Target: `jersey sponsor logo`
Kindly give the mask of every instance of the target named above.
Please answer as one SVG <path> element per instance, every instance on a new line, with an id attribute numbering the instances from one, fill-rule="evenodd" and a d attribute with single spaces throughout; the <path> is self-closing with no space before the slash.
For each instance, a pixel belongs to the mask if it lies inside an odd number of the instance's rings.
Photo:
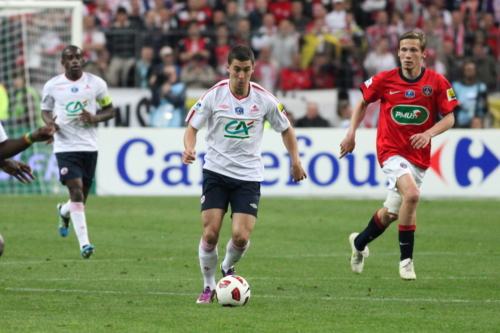
<path id="1" fill-rule="evenodd" d="M 220 108 L 225 110 L 231 108 L 227 105 L 223 104 L 219 106 Z"/>
<path id="2" fill-rule="evenodd" d="M 254 120 L 236 120 L 225 118 L 223 122 L 224 124 L 224 136 L 225 138 L 241 140 L 242 139 L 249 139 L 253 133 L 254 127 Z"/>
<path id="3" fill-rule="evenodd" d="M 414 98 L 415 96 L 415 91 L 411 90 L 407 90 L 406 92 L 405 90 L 405 97 L 408 98 Z"/>
<path id="4" fill-rule="evenodd" d="M 423 95 L 428 96 L 432 95 L 433 91 L 433 88 L 431 86 L 427 85 L 423 87 L 422 90 Z"/>
<path id="5" fill-rule="evenodd" d="M 85 90 L 91 89 L 91 87 L 87 84 L 84 89 Z"/>
<path id="6" fill-rule="evenodd" d="M 250 109 L 250 113 L 253 114 L 255 114 L 259 112 L 259 107 L 258 109 L 257 105 L 255 105 Z"/>
<path id="7" fill-rule="evenodd" d="M 80 90 L 76 87 L 72 87 L 74 88 L 71 88 L 71 92 L 74 93 L 76 93 Z"/>
<path id="8" fill-rule="evenodd" d="M 371 78 L 366 81 L 364 83 L 367 88 L 369 88 L 369 87 L 372 83 L 372 79 L 374 78 Z"/>
<path id="9" fill-rule="evenodd" d="M 449 89 L 447 89 L 447 95 L 448 101 L 456 100 L 456 96 L 453 89 L 451 88 Z"/>
<path id="10" fill-rule="evenodd" d="M 235 109 L 235 113 L 238 115 L 243 115 L 244 113 L 244 108 L 242 107 L 236 107 Z"/>
<path id="11" fill-rule="evenodd" d="M 392 118 L 396 123 L 404 125 L 420 125 L 424 123 L 429 117 L 429 111 L 425 107 L 416 105 L 397 105 L 391 109 L 391 114 Z"/>
<path id="12" fill-rule="evenodd" d="M 393 91 L 395 92 L 391 91 L 389 92 L 391 96 L 392 95 L 400 92 L 401 91 Z"/>
<path id="13" fill-rule="evenodd" d="M 88 106 L 88 102 L 89 101 L 86 100 L 82 101 L 72 101 L 66 102 L 65 111 L 66 111 L 66 115 L 70 117 L 79 115 L 83 112 L 83 108 L 87 107 Z"/>

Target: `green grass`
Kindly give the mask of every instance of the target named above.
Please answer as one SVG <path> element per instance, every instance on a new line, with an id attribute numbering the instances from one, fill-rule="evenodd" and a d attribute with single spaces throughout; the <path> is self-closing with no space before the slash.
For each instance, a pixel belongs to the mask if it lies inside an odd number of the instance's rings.
<path id="1" fill-rule="evenodd" d="M 236 267 L 238 273 L 247 279 L 252 288 L 252 297 L 247 306 L 240 308 L 224 308 L 214 304 L 194 304 L 203 286 L 197 255 L 201 229 L 198 198 L 181 198 L 91 197 L 86 208 L 90 238 L 97 251 L 92 260 L 81 260 L 73 229 L 68 238 L 61 238 L 57 230 L 56 203 L 65 198 L 45 196 L 22 197 L 1 197 L 0 212 L 0 231 L 5 240 L 5 251 L 0 261 L 0 332 L 107 332 L 115 331 L 138 332 L 500 332 L 500 277 L 499 234 L 500 201 L 422 201 L 418 211 L 415 257 L 417 281 L 400 281 L 398 272 L 399 252 L 396 226 L 390 227 L 382 237 L 370 245 L 371 252 L 361 276 L 350 271 L 348 234 L 362 230 L 382 200 L 357 200 L 263 198 L 249 251 Z M 227 217 L 219 245 L 219 256 L 224 255 L 230 229 Z"/>

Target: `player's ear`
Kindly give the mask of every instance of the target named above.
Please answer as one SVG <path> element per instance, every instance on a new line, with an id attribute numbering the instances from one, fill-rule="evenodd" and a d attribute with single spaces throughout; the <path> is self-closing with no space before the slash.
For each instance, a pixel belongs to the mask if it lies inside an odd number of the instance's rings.
<path id="1" fill-rule="evenodd" d="M 230 71 L 230 66 L 228 62 L 226 65 L 227 72 L 229 73 Z"/>

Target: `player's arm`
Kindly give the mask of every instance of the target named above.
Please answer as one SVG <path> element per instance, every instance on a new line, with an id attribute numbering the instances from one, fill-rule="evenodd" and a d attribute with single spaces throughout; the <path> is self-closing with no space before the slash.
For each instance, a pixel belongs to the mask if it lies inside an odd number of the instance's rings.
<path id="1" fill-rule="evenodd" d="M 354 150 L 355 146 L 355 134 L 357 129 L 365 117 L 367 108 L 369 104 L 365 101 L 363 97 L 361 98 L 355 107 L 352 114 L 350 126 L 348 132 L 346 136 L 340 145 L 341 149 L 339 159 L 343 158 L 346 155 Z"/>
<path id="2" fill-rule="evenodd" d="M 283 142 L 290 156 L 292 165 L 291 169 L 291 173 L 293 177 L 293 182 L 298 182 L 307 178 L 306 172 L 301 165 L 298 149 L 297 138 L 291 125 L 286 129 L 281 134 Z"/>
<path id="3" fill-rule="evenodd" d="M 453 127 L 455 120 L 454 112 L 449 112 L 439 121 L 432 127 L 423 133 L 416 134 L 410 137 L 411 145 L 412 143 L 413 148 L 417 149 L 424 148 L 430 143 L 432 138 L 444 132 Z"/>
<path id="4" fill-rule="evenodd" d="M 198 130 L 190 124 L 189 123 L 186 129 L 184 137 L 184 145 L 185 149 L 182 155 L 182 160 L 185 165 L 192 164 L 194 160 L 195 162 L 196 157 L 196 153 L 195 149 L 197 138 L 197 136 Z"/>
<path id="5" fill-rule="evenodd" d="M 115 110 L 111 103 L 108 105 L 104 106 L 100 112 L 96 114 L 92 114 L 90 113 L 86 110 L 82 108 L 82 112 L 80 116 L 79 117 L 79 121 L 83 123 L 92 123 L 90 124 L 106 121 L 115 117 Z"/>
<path id="6" fill-rule="evenodd" d="M 53 138 L 53 134 L 55 133 L 55 129 L 50 126 L 44 126 L 31 133 L 27 133 L 23 138 L 17 139 L 8 139 L 0 143 L 0 161 L 4 160 L 13 156 L 25 150 L 35 142 L 41 142 L 46 141 Z"/>

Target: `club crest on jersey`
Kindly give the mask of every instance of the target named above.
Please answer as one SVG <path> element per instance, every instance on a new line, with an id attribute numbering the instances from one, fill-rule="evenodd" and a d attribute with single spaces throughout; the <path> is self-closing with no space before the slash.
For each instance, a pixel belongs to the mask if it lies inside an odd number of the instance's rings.
<path id="1" fill-rule="evenodd" d="M 427 85 L 423 87 L 422 90 L 423 95 L 428 96 L 432 95 L 433 91 L 432 87 Z"/>
<path id="2" fill-rule="evenodd" d="M 244 108 L 242 107 L 236 107 L 235 109 L 235 113 L 238 115 L 243 115 L 244 113 Z"/>
<path id="3" fill-rule="evenodd" d="M 399 124 L 404 125 L 420 125 L 424 123 L 429 117 L 429 111 L 425 107 L 416 105 L 397 105 L 391 109 L 391 116 L 394 121 Z"/>
<path id="4" fill-rule="evenodd" d="M 407 165 L 404 163 L 400 163 L 400 166 L 405 169 L 407 168 Z"/>
<path id="5" fill-rule="evenodd" d="M 74 93 L 76 93 L 80 90 L 76 87 L 72 87 L 74 88 L 71 88 L 71 92 Z"/>
<path id="6" fill-rule="evenodd" d="M 88 105 L 88 100 L 83 100 L 85 101 L 70 101 L 66 103 L 65 111 L 67 116 L 76 116 L 82 113 L 84 107 L 85 109 Z"/>
<path id="7" fill-rule="evenodd" d="M 242 139 L 249 139 L 253 133 L 254 127 L 254 120 L 236 120 L 225 118 L 223 122 L 224 126 L 224 138 L 241 140 Z"/>
<path id="8" fill-rule="evenodd" d="M 405 90 L 405 97 L 408 98 L 414 98 L 415 96 L 415 91 L 411 90 L 407 90 L 406 92 Z"/>

